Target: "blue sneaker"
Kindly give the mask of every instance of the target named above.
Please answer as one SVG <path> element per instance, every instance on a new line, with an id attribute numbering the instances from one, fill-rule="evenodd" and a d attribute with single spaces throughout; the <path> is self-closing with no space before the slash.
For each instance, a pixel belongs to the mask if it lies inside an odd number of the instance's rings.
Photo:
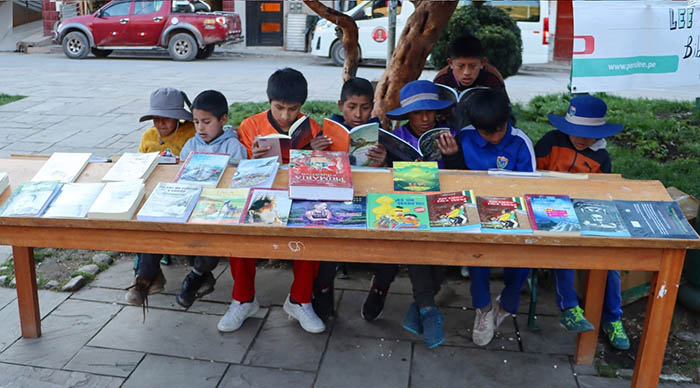
<path id="1" fill-rule="evenodd" d="M 612 347 L 619 350 L 628 350 L 630 347 L 630 343 L 621 320 L 610 322 L 603 322 L 602 326 L 602 330 L 609 342 Z"/>
<path id="2" fill-rule="evenodd" d="M 414 334 L 419 335 L 423 333 L 423 328 L 421 320 L 421 316 L 416 303 L 414 301 L 409 307 L 408 311 L 404 320 L 402 327 L 406 330 Z"/>
<path id="3" fill-rule="evenodd" d="M 584 312 L 582 308 L 578 305 L 562 312 L 560 318 L 560 324 L 569 331 L 575 333 L 580 333 L 589 331 L 594 330 L 594 326 L 584 317 Z"/>
<path id="4" fill-rule="evenodd" d="M 441 312 L 435 305 L 431 307 L 427 307 L 420 310 L 420 314 L 423 328 L 423 342 L 430 350 L 442 344 L 445 340 L 445 335 L 443 329 L 443 318 Z"/>

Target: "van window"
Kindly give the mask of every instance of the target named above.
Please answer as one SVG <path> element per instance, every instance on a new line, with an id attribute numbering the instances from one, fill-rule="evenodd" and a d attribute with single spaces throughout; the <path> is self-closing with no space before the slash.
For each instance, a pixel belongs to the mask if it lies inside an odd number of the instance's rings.
<path id="1" fill-rule="evenodd" d="M 363 6 L 356 11 L 352 16 L 356 20 L 365 20 L 382 17 L 388 17 L 389 8 L 388 6 L 389 1 L 385 0 L 372 0 L 366 2 Z M 401 13 L 402 5 L 402 1 L 398 1 L 397 11 L 397 15 Z"/>
<path id="2" fill-rule="evenodd" d="M 535 0 L 531 1 L 527 0 L 523 1 L 519 0 L 515 1 L 509 0 L 497 0 L 493 1 L 486 1 L 484 4 L 505 10 L 516 22 L 538 22 L 540 19 L 540 1 Z M 471 4 L 473 1 L 465 0 L 459 0 L 459 6 L 463 6 Z"/>

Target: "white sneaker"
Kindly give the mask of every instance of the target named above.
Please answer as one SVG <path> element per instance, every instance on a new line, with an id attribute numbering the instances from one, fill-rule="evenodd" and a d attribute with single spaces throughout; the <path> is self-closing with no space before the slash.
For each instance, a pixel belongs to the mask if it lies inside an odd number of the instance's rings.
<path id="1" fill-rule="evenodd" d="M 502 309 L 498 300 L 493 309 L 495 309 L 494 316 L 495 324 L 495 328 L 493 329 L 497 329 L 500 325 L 507 317 L 512 315 L 512 314 Z"/>
<path id="2" fill-rule="evenodd" d="M 486 346 L 492 339 L 496 329 L 494 316 L 497 304 L 494 304 L 489 312 L 485 312 L 481 309 L 476 308 L 476 315 L 472 335 L 474 343 L 479 346 Z"/>
<path id="3" fill-rule="evenodd" d="M 217 325 L 217 329 L 222 332 L 233 332 L 240 328 L 246 319 L 257 313 L 259 309 L 259 304 L 255 298 L 252 302 L 243 303 L 233 300 L 227 312 L 220 320 Z"/>
<path id="4" fill-rule="evenodd" d="M 314 311 L 311 303 L 301 303 L 303 304 L 292 303 L 289 294 L 283 306 L 284 311 L 291 317 L 299 321 L 302 328 L 309 333 L 320 333 L 326 330 L 323 322 Z"/>

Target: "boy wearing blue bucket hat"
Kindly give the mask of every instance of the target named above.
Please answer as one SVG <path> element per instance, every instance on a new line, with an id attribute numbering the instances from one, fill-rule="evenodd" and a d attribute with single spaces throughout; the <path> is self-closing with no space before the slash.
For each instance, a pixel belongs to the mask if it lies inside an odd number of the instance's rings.
<path id="1" fill-rule="evenodd" d="M 619 124 L 606 123 L 605 118 L 607 107 L 604 101 L 592 96 L 585 95 L 572 98 L 566 116 L 548 114 L 549 122 L 557 128 L 545 134 L 535 147 L 538 169 L 576 173 L 611 173 L 611 160 L 607 151 L 605 138 L 619 133 L 624 127 Z M 573 286 L 574 271 L 569 269 L 554 269 L 554 275 L 557 303 L 561 311 L 560 322 L 567 330 L 578 333 L 593 330 L 593 325 L 585 319 L 583 312 L 578 303 L 578 298 Z M 630 344 L 621 320 L 621 300 L 620 275 L 618 271 L 610 270 L 607 277 L 601 328 L 612 346 L 620 350 L 628 350 Z"/>

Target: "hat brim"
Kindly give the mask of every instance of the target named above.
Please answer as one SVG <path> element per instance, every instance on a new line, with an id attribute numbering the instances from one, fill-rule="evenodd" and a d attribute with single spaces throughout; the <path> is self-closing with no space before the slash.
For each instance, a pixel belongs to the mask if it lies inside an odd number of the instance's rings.
<path id="1" fill-rule="evenodd" d="M 552 125 L 565 134 L 573 136 L 598 139 L 612 136 L 622 131 L 624 125 L 620 124 L 607 123 L 599 126 L 591 126 L 575 124 L 566 121 L 565 117 L 560 115 L 548 114 L 548 119 Z"/>
<path id="2" fill-rule="evenodd" d="M 405 119 L 408 113 L 416 111 L 425 110 L 441 110 L 450 107 L 455 103 L 453 101 L 439 100 L 420 100 L 407 105 L 393 110 L 387 113 L 387 117 L 393 120 L 398 120 Z"/>
<path id="3" fill-rule="evenodd" d="M 193 119 L 192 114 L 184 109 L 180 108 L 181 109 L 153 109 L 149 110 L 146 114 L 139 119 L 139 123 L 140 122 L 151 120 L 156 117 L 162 117 L 180 120 L 192 121 Z"/>

